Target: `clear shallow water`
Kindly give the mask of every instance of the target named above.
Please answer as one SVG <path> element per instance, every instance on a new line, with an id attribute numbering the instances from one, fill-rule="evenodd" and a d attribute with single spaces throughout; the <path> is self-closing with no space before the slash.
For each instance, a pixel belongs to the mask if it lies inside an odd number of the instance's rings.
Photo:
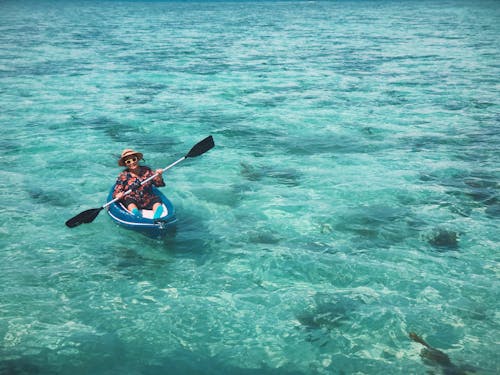
<path id="1" fill-rule="evenodd" d="M 0 179 L 0 283 L 0 374 L 81 374 L 237 374 L 424 373 L 440 369 L 425 365 L 419 356 L 421 346 L 408 340 L 412 330 L 446 353 L 457 366 L 466 364 L 485 374 L 498 373 L 499 227 L 499 60 L 500 8 L 496 2 L 254 2 L 6 2 L 0 3 Z M 160 243 L 117 228 L 103 212 L 92 224 L 68 230 L 63 223 L 82 210 L 101 206 L 118 172 L 116 157 L 127 146 L 143 151 L 149 165 L 163 167 L 178 159 L 207 134 L 213 134 L 217 147 L 196 160 L 187 161 L 168 172 L 165 192 L 178 208 L 179 228 L 176 236 Z"/>

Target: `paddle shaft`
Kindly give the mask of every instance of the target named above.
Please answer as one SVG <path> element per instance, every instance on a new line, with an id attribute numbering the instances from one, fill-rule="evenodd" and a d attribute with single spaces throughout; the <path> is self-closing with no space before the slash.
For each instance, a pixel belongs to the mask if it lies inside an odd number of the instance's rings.
<path id="1" fill-rule="evenodd" d="M 110 205 L 121 199 L 125 196 L 129 194 L 134 190 L 130 189 L 123 193 L 121 197 L 113 199 L 102 206 L 102 208 L 105 208 Z M 161 170 L 164 172 L 181 162 L 186 159 L 186 155 L 175 162 L 164 168 Z M 157 173 L 141 182 L 140 186 L 144 185 L 155 178 L 160 174 L 158 173 Z"/>

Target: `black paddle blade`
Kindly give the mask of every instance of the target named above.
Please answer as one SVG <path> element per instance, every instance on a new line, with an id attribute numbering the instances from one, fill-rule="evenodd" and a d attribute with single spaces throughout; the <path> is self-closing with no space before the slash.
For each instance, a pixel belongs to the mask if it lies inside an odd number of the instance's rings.
<path id="1" fill-rule="evenodd" d="M 100 208 L 90 209 L 82 212 L 74 217 L 70 219 L 65 223 L 68 227 L 72 228 L 84 223 L 90 223 L 97 217 L 99 213 L 103 208 L 103 207 Z"/>
<path id="2" fill-rule="evenodd" d="M 206 152 L 215 146 L 215 144 L 212 136 L 211 135 L 199 142 L 194 146 L 192 148 L 186 156 L 185 155 L 186 158 L 191 157 L 195 157 L 200 155 Z"/>

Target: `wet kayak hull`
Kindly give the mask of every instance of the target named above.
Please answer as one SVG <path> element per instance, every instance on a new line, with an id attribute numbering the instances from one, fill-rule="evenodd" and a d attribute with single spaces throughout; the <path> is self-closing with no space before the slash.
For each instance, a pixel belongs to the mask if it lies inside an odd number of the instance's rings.
<path id="1" fill-rule="evenodd" d="M 160 190 L 153 186 L 153 192 L 161 198 L 163 205 L 163 213 L 161 219 L 152 219 L 153 212 L 149 210 L 142 210 L 142 217 L 137 216 L 128 211 L 121 202 L 116 202 L 108 206 L 107 209 L 108 214 L 117 225 L 126 229 L 138 232 L 148 237 L 160 239 L 175 230 L 177 220 L 175 216 L 175 210 L 173 205 L 170 201 Z M 111 201 L 114 188 L 114 186 L 112 187 L 108 196 L 108 201 Z"/>

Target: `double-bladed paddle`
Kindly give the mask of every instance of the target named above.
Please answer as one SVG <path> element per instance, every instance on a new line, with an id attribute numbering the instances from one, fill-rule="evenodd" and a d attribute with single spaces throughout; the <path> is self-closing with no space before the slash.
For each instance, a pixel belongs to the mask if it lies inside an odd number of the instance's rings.
<path id="1" fill-rule="evenodd" d="M 65 222 L 66 226 L 72 228 L 84 223 L 91 223 L 98 215 L 100 211 L 132 192 L 135 189 L 133 188 L 125 192 L 122 197 L 113 199 L 102 206 L 98 208 L 89 209 L 82 212 Z M 163 167 L 163 172 L 171 168 L 187 158 L 196 157 L 206 152 L 215 146 L 214 141 L 212 136 L 209 136 L 204 139 L 193 146 L 187 154 L 175 162 L 164 168 Z M 158 173 L 141 182 L 137 187 L 137 188 L 147 183 L 159 175 Z"/>

